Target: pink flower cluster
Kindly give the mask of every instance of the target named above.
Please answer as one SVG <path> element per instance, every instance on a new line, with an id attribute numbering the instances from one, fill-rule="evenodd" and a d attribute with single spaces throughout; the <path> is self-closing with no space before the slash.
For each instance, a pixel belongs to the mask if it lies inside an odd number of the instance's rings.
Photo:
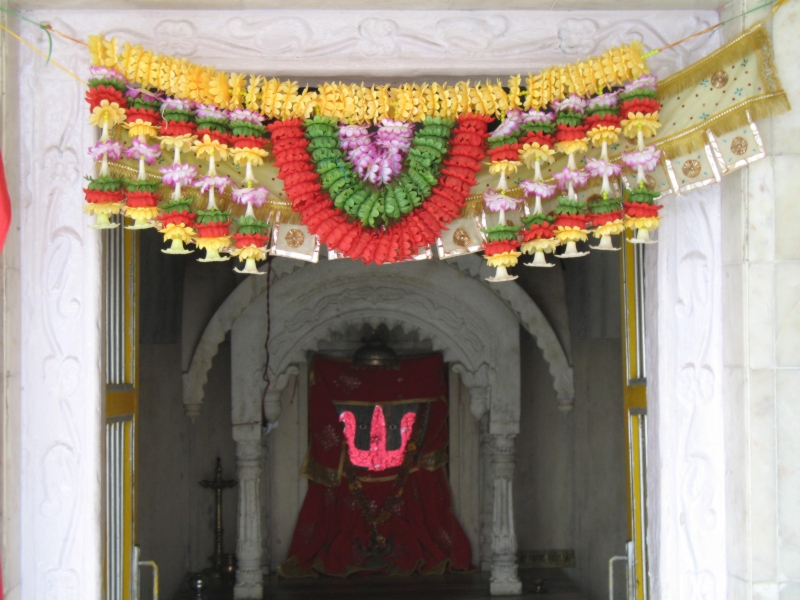
<path id="1" fill-rule="evenodd" d="M 223 193 L 226 187 L 232 183 L 230 178 L 226 176 L 215 176 L 207 175 L 195 180 L 194 185 L 203 193 L 207 193 L 211 188 L 215 188 L 219 193 Z"/>
<path id="2" fill-rule="evenodd" d="M 220 120 L 224 120 L 228 119 L 228 111 L 220 109 L 212 105 L 196 104 L 195 106 L 196 116 L 201 119 L 203 118 Z"/>
<path id="3" fill-rule="evenodd" d="M 395 177 L 401 173 L 403 157 L 410 148 L 414 132 L 412 123 L 405 123 L 384 118 L 380 124 L 376 133 L 372 134 L 366 126 L 354 125 L 343 126 L 339 128 L 340 148 L 347 151 L 348 158 L 355 167 L 360 178 L 376 185 L 386 185 Z"/>
<path id="4" fill-rule="evenodd" d="M 585 169 L 588 174 L 593 177 L 612 177 L 620 175 L 622 169 L 620 165 L 599 159 L 593 158 L 587 158 L 585 161 L 586 164 Z"/>
<path id="5" fill-rule="evenodd" d="M 94 66 L 89 69 L 91 79 L 97 79 L 116 80 L 127 84 L 127 82 L 123 75 L 116 70 L 105 67 L 98 66 Z"/>
<path id="6" fill-rule="evenodd" d="M 553 123 L 556 117 L 554 113 L 550 112 L 540 111 L 531 108 L 527 113 L 523 113 L 523 123 Z"/>
<path id="7" fill-rule="evenodd" d="M 490 189 L 483 193 L 483 198 L 487 208 L 493 212 L 498 212 L 501 210 L 513 211 L 521 200 L 506 195 L 502 192 L 498 192 L 492 189 Z"/>
<path id="8" fill-rule="evenodd" d="M 659 163 L 661 156 L 661 150 L 657 149 L 655 145 L 651 145 L 640 151 L 638 150 L 627 153 L 622 153 L 621 158 L 628 168 L 637 169 L 641 166 L 645 172 L 650 172 L 654 171 Z"/>
<path id="9" fill-rule="evenodd" d="M 194 103 L 188 100 L 181 99 L 169 97 L 164 100 L 161 106 L 162 113 L 165 110 L 183 111 L 187 111 L 193 109 Z"/>
<path id="10" fill-rule="evenodd" d="M 647 74 L 649 75 L 644 75 L 630 82 L 624 86 L 624 92 L 631 92 L 640 89 L 647 89 L 656 90 L 657 84 L 657 78 L 653 75 Z"/>
<path id="11" fill-rule="evenodd" d="M 158 144 L 152 145 L 147 145 L 147 143 L 142 141 L 137 138 L 131 139 L 131 146 L 123 151 L 127 158 L 139 160 L 139 159 L 143 159 L 147 165 L 151 165 L 155 164 L 156 160 L 161 154 L 160 147 Z"/>
<path id="12" fill-rule="evenodd" d="M 489 138 L 492 139 L 509 136 L 517 132 L 520 128 L 521 124 L 525 122 L 525 117 L 522 111 L 515 109 L 507 112 L 506 117 L 494 131 L 490 134 Z"/>
<path id="13" fill-rule="evenodd" d="M 248 122 L 253 124 L 260 125 L 263 123 L 263 119 L 258 113 L 245 109 L 237 109 L 228 112 L 229 119 L 233 122 Z"/>
<path id="14" fill-rule="evenodd" d="M 113 140 L 104 141 L 100 141 L 89 147 L 88 151 L 94 161 L 97 162 L 101 160 L 104 155 L 107 155 L 109 160 L 117 160 L 121 158 L 123 152 L 121 142 Z"/>
<path id="15" fill-rule="evenodd" d="M 266 202 L 269 195 L 269 190 L 265 187 L 261 186 L 256 188 L 237 188 L 232 190 L 232 200 L 241 205 L 251 204 L 255 209 L 260 207 Z"/>
<path id="16" fill-rule="evenodd" d="M 619 92 L 609 92 L 589 99 L 587 106 L 587 110 L 595 110 L 603 108 L 611 108 L 617 106 L 619 103 Z"/>
<path id="17" fill-rule="evenodd" d="M 558 112 L 569 111 L 578 114 L 584 114 L 587 105 L 587 101 L 576 94 L 572 94 L 567 98 L 561 101 L 554 101 L 552 104 L 554 110 Z"/>
<path id="18" fill-rule="evenodd" d="M 586 185 L 589 176 L 585 171 L 571 170 L 567 167 L 566 167 L 559 172 L 554 173 L 553 176 L 562 190 L 566 190 L 571 182 L 574 188 L 580 188 Z"/>
<path id="19" fill-rule="evenodd" d="M 524 192 L 526 197 L 535 196 L 544 199 L 551 197 L 555 192 L 556 188 L 556 184 L 549 184 L 539 181 L 522 180 L 519 185 Z"/>
<path id="20" fill-rule="evenodd" d="M 162 180 L 163 184 L 175 187 L 179 184 L 184 187 L 192 185 L 198 171 L 196 166 L 188 163 L 174 164 L 167 167 L 162 167 L 158 170 L 162 173 Z"/>

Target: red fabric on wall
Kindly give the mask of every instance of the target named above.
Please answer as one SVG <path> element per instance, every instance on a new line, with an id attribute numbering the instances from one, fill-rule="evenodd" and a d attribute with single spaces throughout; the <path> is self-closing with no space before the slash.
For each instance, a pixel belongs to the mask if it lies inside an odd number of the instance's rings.
<path id="1" fill-rule="evenodd" d="M 439 574 L 449 569 L 466 570 L 471 568 L 471 550 L 469 542 L 451 510 L 451 497 L 445 465 L 448 437 L 445 371 L 441 355 L 402 359 L 400 370 L 352 369 L 351 362 L 315 357 L 309 393 L 310 446 L 303 473 L 310 478 L 308 491 L 299 515 L 288 560 L 279 567 L 279 574 L 288 577 L 325 575 L 345 576 L 355 572 L 377 572 L 391 574 Z M 386 522 L 377 528 L 386 540 L 384 548 L 370 546 L 370 529 L 342 472 L 347 446 L 339 419 L 340 412 L 365 407 L 360 423 L 368 434 L 370 423 L 368 417 L 379 403 L 387 415 L 387 427 L 398 427 L 404 411 L 416 409 L 418 418 L 427 420 L 421 434 L 418 456 L 409 473 L 399 504 Z M 375 514 L 379 513 L 389 495 L 396 491 L 394 483 L 399 467 L 379 471 L 355 468 L 365 496 L 373 505 Z M 393 443 L 390 438 L 385 445 L 391 452 Z M 393 444 L 400 447 L 399 434 Z"/>
<path id="2" fill-rule="evenodd" d="M 0 154 L 0 252 L 2 251 L 11 220 L 11 204 L 7 186 L 3 163 L 2 154 Z M 2 588 L 0 588 L 0 600 L 2 600 Z"/>

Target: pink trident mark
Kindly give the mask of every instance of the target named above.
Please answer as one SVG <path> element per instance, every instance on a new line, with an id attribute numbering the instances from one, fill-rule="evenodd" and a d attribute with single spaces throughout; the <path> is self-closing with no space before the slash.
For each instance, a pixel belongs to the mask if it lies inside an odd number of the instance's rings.
<path id="1" fill-rule="evenodd" d="M 344 434 L 347 441 L 350 459 L 355 466 L 366 468 L 373 471 L 379 471 L 400 466 L 403 462 L 405 450 L 412 431 L 416 416 L 413 412 L 408 412 L 402 417 L 400 430 L 401 438 L 401 444 L 399 449 L 390 451 L 386 449 L 386 425 L 384 413 L 381 406 L 377 405 L 373 411 L 370 434 L 370 450 L 360 450 L 355 446 L 356 419 L 352 412 L 348 411 L 341 412 L 340 419 L 344 424 Z"/>

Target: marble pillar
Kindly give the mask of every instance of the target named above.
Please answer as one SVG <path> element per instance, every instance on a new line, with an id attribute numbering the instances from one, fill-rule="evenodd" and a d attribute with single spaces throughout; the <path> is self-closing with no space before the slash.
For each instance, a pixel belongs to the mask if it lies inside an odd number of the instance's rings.
<path id="1" fill-rule="evenodd" d="M 513 476 L 515 464 L 515 434 L 492 434 L 491 472 L 494 480 L 492 554 L 492 561 L 490 591 L 492 595 L 521 595 L 522 586 L 517 573 L 517 544 L 514 526 L 513 493 Z"/>
<path id="2" fill-rule="evenodd" d="M 263 596 L 263 576 L 261 563 L 262 545 L 261 539 L 260 488 L 261 466 L 260 462 L 262 449 L 261 438 L 261 427 L 259 423 L 234 424 L 233 435 L 236 445 L 238 486 L 238 519 L 237 556 L 238 566 L 234 591 L 234 598 L 238 600 L 260 600 Z"/>

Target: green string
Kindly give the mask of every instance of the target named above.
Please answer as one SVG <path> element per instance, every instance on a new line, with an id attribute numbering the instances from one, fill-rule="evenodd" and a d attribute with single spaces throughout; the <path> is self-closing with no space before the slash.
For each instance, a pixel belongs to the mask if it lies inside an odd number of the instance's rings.
<path id="1" fill-rule="evenodd" d="M 721 21 L 718 25 L 707 33 L 710 33 L 729 23 L 745 16 L 751 13 L 768 7 L 783 0 L 770 0 L 763 3 L 758 6 L 744 12 L 729 19 Z M 661 49 L 655 49 L 641 56 L 644 60 L 661 52 Z M 672 46 L 667 47 L 671 48 Z"/>
<path id="2" fill-rule="evenodd" d="M 720 25 L 724 26 L 724 25 L 744 16 L 748 14 L 767 7 L 781 0 L 771 0 L 760 5 L 742 13 L 727 20 L 721 21 Z"/>
<path id="3" fill-rule="evenodd" d="M 0 7 L 0 11 L 2 11 L 34 25 L 44 30 L 48 38 L 48 53 L 46 63 L 46 65 L 49 64 L 53 48 L 53 43 L 52 36 L 47 25 L 32 20 L 16 12 L 6 8 Z"/>

